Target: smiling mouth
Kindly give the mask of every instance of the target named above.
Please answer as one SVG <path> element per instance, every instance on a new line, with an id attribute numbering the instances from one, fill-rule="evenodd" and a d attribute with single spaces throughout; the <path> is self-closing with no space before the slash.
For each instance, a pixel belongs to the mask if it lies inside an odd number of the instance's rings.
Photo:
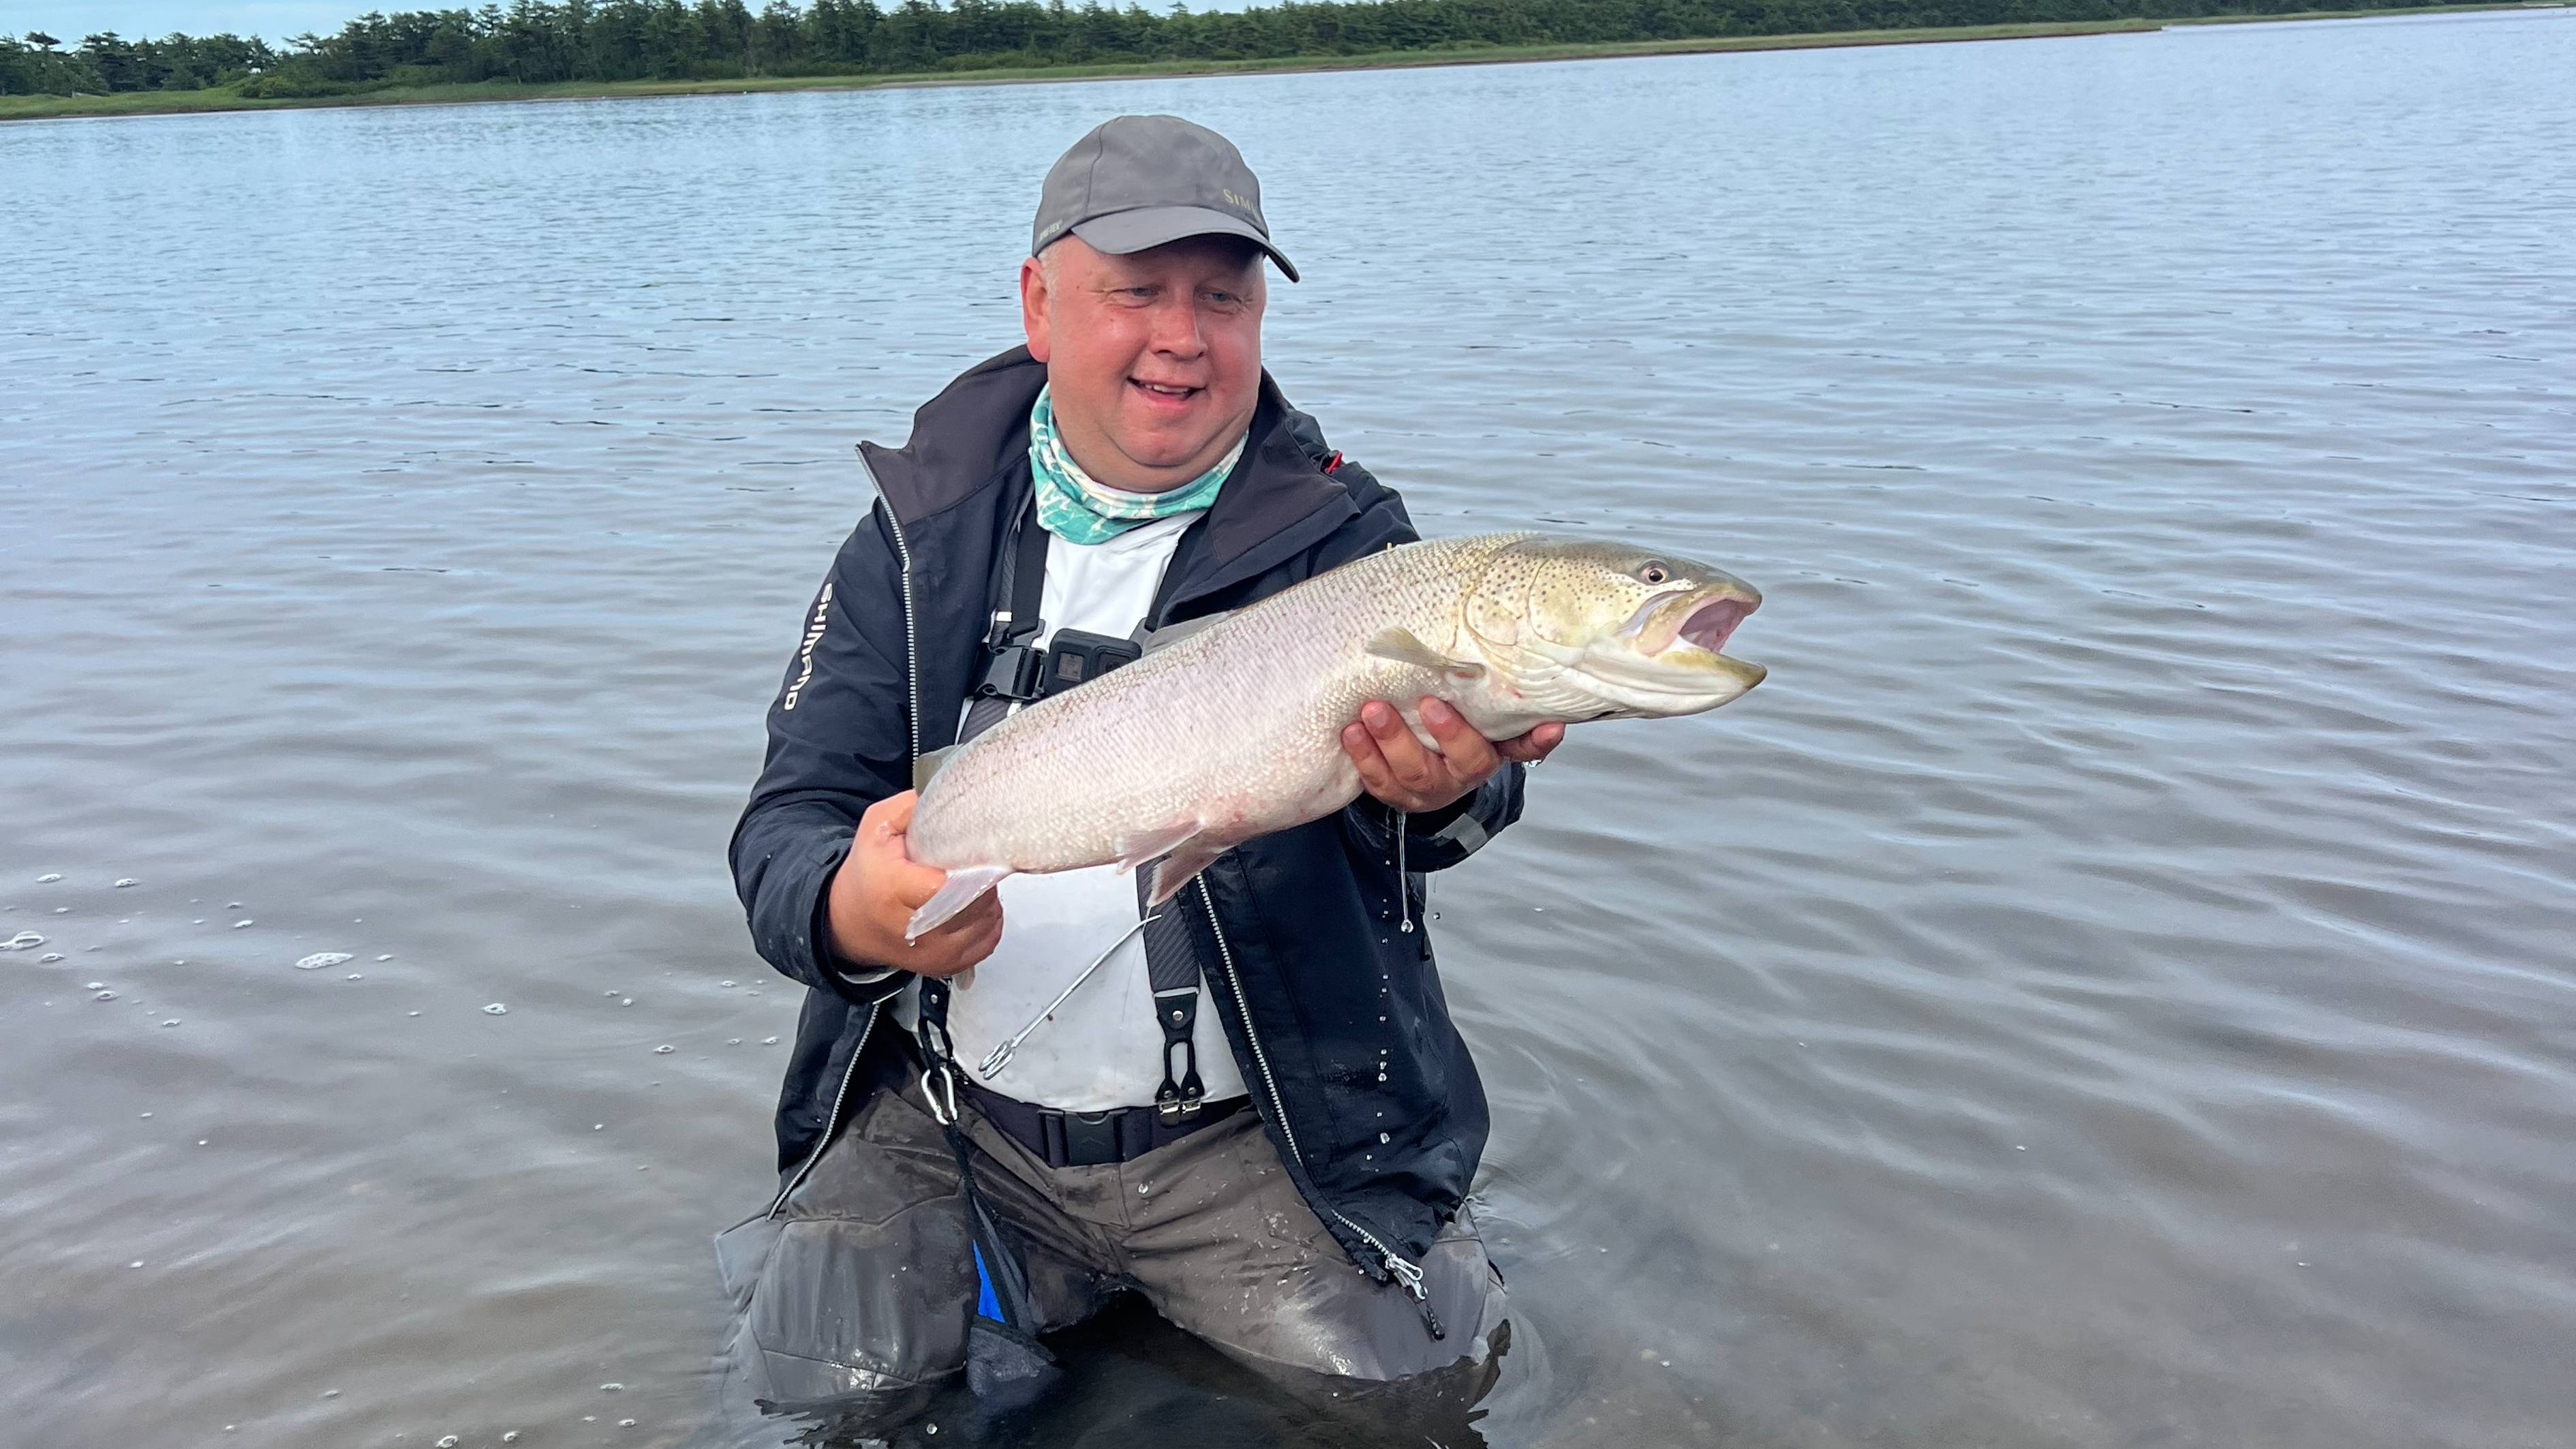
<path id="1" fill-rule="evenodd" d="M 1723 598 L 1713 600 L 1696 608 L 1680 626 L 1679 637 L 1712 653 L 1718 653 L 1739 624 L 1758 606 L 1754 603 L 1739 599 Z"/>
<path id="2" fill-rule="evenodd" d="M 1185 400 L 1201 392 L 1201 388 L 1191 386 L 1152 382 L 1131 378 L 1130 383 L 1152 397 L 1175 400 Z"/>

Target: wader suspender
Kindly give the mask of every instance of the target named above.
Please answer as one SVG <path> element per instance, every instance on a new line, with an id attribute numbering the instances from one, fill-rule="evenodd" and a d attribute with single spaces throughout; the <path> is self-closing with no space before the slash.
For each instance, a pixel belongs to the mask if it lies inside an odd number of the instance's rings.
<path id="1" fill-rule="evenodd" d="M 1200 980 L 1194 950 L 1179 910 L 1168 908 L 1147 916 L 1143 929 L 1154 1011 L 1163 1035 L 1162 1055 L 1163 1079 L 1154 1096 L 1160 1118 L 1167 1127 L 1202 1108 L 1203 1086 L 1198 1070 L 1194 1036 L 1195 1018 L 1200 996 Z M 1152 872 L 1136 871 L 1139 908 L 1145 910 Z"/>

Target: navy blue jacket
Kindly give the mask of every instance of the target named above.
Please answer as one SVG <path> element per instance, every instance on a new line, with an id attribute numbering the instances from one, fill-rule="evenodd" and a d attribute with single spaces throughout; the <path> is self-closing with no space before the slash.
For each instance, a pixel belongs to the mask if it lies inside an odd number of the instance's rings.
<path id="1" fill-rule="evenodd" d="M 819 944 L 828 886 L 866 806 L 909 787 L 915 757 L 953 741 L 962 703 L 981 666 L 993 571 L 1018 502 L 1028 494 L 1027 419 L 1045 369 L 1017 348 L 966 372 L 916 414 L 912 438 L 900 451 L 860 445 L 879 500 L 845 544 L 813 604 L 769 717 L 767 761 L 731 843 L 731 861 L 757 950 L 781 972 L 809 987 L 776 1119 L 780 1168 L 788 1189 L 885 1072 L 860 1067 L 871 1042 L 895 1036 L 886 1003 L 911 977 L 866 986 Z M 1296 1186 L 1361 1267 L 1384 1280 L 1391 1255 L 1416 1260 L 1467 1192 L 1489 1128 L 1484 1090 L 1443 999 L 1422 914 L 1422 872 L 1455 864 L 1520 813 L 1523 769 L 1512 764 L 1463 801 L 1433 816 L 1400 816 L 1366 796 L 1335 815 L 1243 843 L 1222 856 L 1183 894 L 1187 941 L 1265 1126 Z M 1184 535 L 1157 604 L 1153 628 L 1245 605 L 1339 564 L 1416 537 L 1399 497 L 1329 449 L 1265 376 L 1248 448 L 1208 514 Z"/>

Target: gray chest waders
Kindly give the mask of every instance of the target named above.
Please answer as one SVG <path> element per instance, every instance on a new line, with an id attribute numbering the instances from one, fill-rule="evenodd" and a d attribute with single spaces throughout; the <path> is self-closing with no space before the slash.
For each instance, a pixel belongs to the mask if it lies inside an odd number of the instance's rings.
<path id="1" fill-rule="evenodd" d="M 946 980 L 924 977 L 920 984 L 918 1038 L 924 1060 L 923 1093 L 956 1159 L 962 1196 L 966 1203 L 982 1294 L 969 1331 L 967 1377 L 978 1400 L 1002 1409 L 1029 1402 L 1061 1372 L 1051 1352 L 1035 1337 L 1025 1265 L 1014 1236 L 978 1190 L 972 1145 L 959 1123 L 959 1081 L 946 1019 L 952 990 Z M 1137 645 L 1063 630 L 1044 652 L 1034 646 L 1046 629 L 1040 616 L 1049 534 L 1034 521 L 1034 492 L 1020 503 L 993 592 L 995 603 L 984 639 L 986 664 L 964 712 L 956 742 L 963 744 L 1000 721 L 1017 705 L 1060 692 L 1139 656 Z M 1163 1035 L 1163 1078 L 1154 1100 L 1166 1125 L 1199 1112 L 1203 1093 L 1193 1042 L 1200 981 L 1195 955 L 1177 911 L 1162 911 L 1141 920 L 1155 1013 Z M 1194 523 L 1167 566 L 1152 612 L 1160 612 L 1184 552 L 1199 531 Z M 1150 887 L 1150 871 L 1136 874 L 1140 914 Z"/>

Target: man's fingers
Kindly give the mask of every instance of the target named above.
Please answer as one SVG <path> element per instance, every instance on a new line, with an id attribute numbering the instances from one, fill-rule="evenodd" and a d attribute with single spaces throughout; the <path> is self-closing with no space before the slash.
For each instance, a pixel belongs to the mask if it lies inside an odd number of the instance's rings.
<path id="1" fill-rule="evenodd" d="M 1368 793 L 1381 798 L 1399 788 L 1373 735 L 1364 724 L 1355 723 L 1345 727 L 1341 734 L 1345 752 L 1353 762 Z"/>
<path id="2" fill-rule="evenodd" d="M 1426 790 L 1439 781 L 1445 770 L 1436 756 L 1424 747 L 1396 710 L 1381 701 L 1370 701 L 1362 707 L 1361 719 L 1384 757 L 1391 775 L 1404 789 L 1418 793 Z"/>
<path id="3" fill-rule="evenodd" d="M 908 911 L 917 909 L 928 902 L 946 882 L 946 872 L 936 868 L 919 865 L 898 853 L 872 851 L 862 868 L 878 877 L 884 891 Z"/>
<path id="4" fill-rule="evenodd" d="M 1494 747 L 1502 757 L 1522 763 L 1535 763 L 1543 759 L 1562 742 L 1565 736 L 1565 727 L 1562 723 L 1548 722 L 1535 727 L 1521 736 L 1496 743 Z"/>
<path id="5" fill-rule="evenodd" d="M 1493 745 L 1449 704 L 1434 697 L 1424 697 L 1418 707 L 1420 717 L 1439 745 L 1449 773 L 1455 779 L 1481 781 L 1499 767 L 1499 758 Z"/>
<path id="6" fill-rule="evenodd" d="M 997 898 L 980 899 L 977 905 L 913 945 L 907 953 L 918 957 L 903 964 L 919 973 L 945 977 L 967 970 L 990 956 L 1002 935 L 1002 919 Z"/>

